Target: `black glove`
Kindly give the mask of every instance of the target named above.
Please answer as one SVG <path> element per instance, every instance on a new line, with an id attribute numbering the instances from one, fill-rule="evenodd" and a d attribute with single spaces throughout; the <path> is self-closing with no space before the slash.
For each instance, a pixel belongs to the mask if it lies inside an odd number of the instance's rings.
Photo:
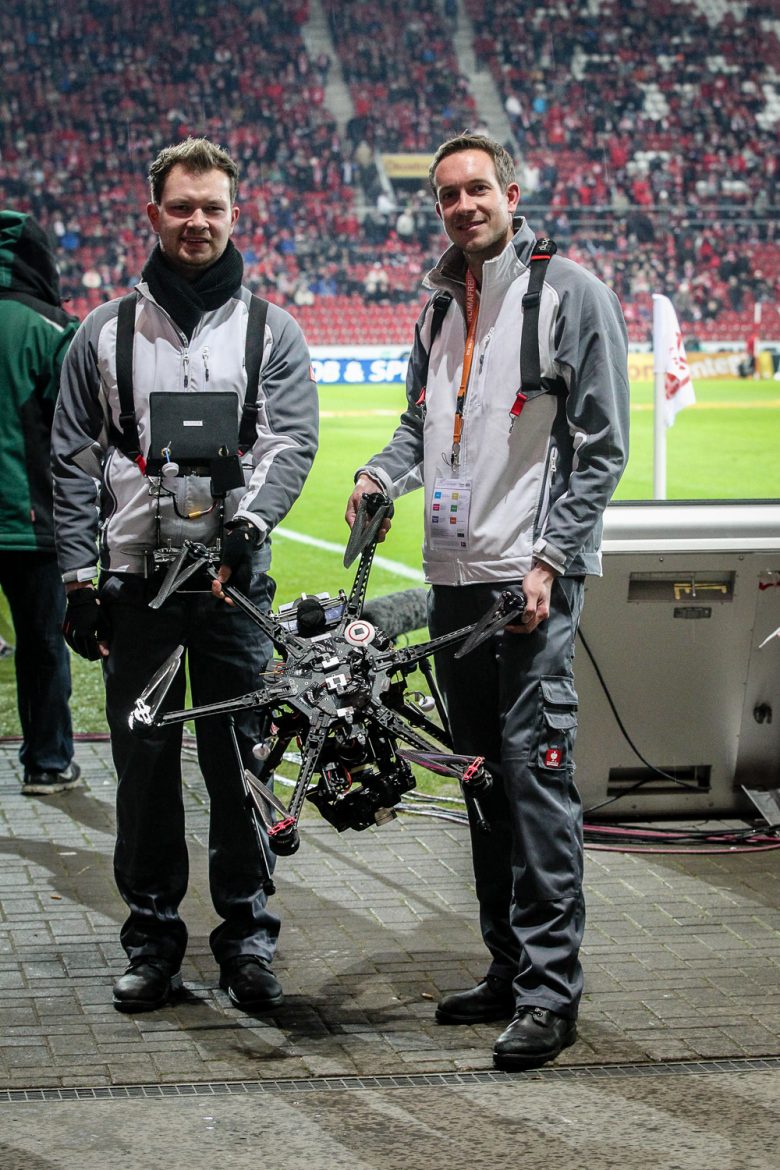
<path id="1" fill-rule="evenodd" d="M 254 555 L 261 542 L 261 535 L 257 527 L 247 520 L 238 520 L 227 525 L 221 554 L 220 564 L 232 569 L 230 583 L 241 591 L 245 591 L 250 583 Z"/>
<path id="2" fill-rule="evenodd" d="M 107 641 L 109 630 L 108 622 L 102 613 L 96 590 L 91 585 L 71 590 L 67 595 L 67 606 L 62 631 L 66 642 L 73 651 L 87 660 L 94 661 L 102 658 L 97 641 Z"/>

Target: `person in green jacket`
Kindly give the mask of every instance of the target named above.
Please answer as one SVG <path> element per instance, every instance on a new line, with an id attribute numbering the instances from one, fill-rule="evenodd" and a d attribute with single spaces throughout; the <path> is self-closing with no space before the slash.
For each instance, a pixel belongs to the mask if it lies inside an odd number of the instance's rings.
<path id="1" fill-rule="evenodd" d="M 73 759 L 73 738 L 69 703 L 71 691 L 70 658 L 61 630 L 65 609 L 65 595 L 54 546 L 50 460 L 50 433 L 62 362 L 79 322 L 63 310 L 54 254 L 43 230 L 30 215 L 12 210 L 0 210 L 0 586 L 8 601 L 16 637 L 15 665 L 18 707 L 23 737 L 19 758 L 24 770 L 22 791 L 30 796 L 61 792 L 81 783 L 79 767 Z"/>

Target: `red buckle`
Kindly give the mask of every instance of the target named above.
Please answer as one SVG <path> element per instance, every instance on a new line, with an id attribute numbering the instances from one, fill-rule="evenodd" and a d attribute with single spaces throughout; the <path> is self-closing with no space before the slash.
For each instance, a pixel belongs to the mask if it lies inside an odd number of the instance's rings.
<path id="1" fill-rule="evenodd" d="M 527 400 L 527 396 L 520 390 L 518 390 L 515 400 L 511 408 L 510 413 L 511 417 L 514 418 L 518 417 L 521 413 Z"/>

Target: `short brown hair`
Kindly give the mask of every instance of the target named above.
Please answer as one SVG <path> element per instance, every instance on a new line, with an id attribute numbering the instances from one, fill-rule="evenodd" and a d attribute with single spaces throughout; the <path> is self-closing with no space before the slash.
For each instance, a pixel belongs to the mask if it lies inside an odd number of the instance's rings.
<path id="1" fill-rule="evenodd" d="M 502 191 L 505 192 L 510 184 L 516 182 L 516 166 L 510 154 L 496 141 L 486 136 L 465 131 L 441 144 L 437 150 L 430 166 L 428 176 L 430 186 L 435 198 L 437 193 L 435 182 L 435 173 L 438 166 L 443 159 L 453 154 L 468 150 L 479 150 L 488 154 L 493 160 L 497 177 Z"/>
<path id="2" fill-rule="evenodd" d="M 168 175 L 174 166 L 180 165 L 192 173 L 200 174 L 217 168 L 227 174 L 230 182 L 230 202 L 234 203 L 237 191 L 239 171 L 237 165 L 228 153 L 221 147 L 205 138 L 196 138 L 188 137 L 184 142 L 162 149 L 151 165 L 148 176 L 152 201 L 159 205 Z"/>

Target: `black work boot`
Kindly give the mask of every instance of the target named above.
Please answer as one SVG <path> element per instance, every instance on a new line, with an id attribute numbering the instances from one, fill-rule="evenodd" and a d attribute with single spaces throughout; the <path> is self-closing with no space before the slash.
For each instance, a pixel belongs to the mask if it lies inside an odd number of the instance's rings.
<path id="1" fill-rule="evenodd" d="M 519 1008 L 511 1022 L 495 1043 L 493 1053 L 495 1067 L 508 1070 L 535 1068 L 558 1056 L 564 1049 L 574 1044 L 577 1038 L 576 1020 L 563 1017 L 548 1009 L 527 1006 Z"/>
<path id="2" fill-rule="evenodd" d="M 184 987 L 180 971 L 173 972 L 171 964 L 161 958 L 144 956 L 133 961 L 122 976 L 116 981 L 113 991 L 113 1002 L 116 1009 L 123 1012 L 135 1013 L 155 1010 L 165 1005 Z"/>
<path id="3" fill-rule="evenodd" d="M 511 983 L 500 980 L 493 976 L 489 975 L 474 988 L 446 996 L 438 1004 L 435 1015 L 438 1022 L 444 1024 L 472 1024 L 495 1021 L 510 1018 L 515 1009 L 515 999 Z"/>
<path id="4" fill-rule="evenodd" d="M 270 969 L 266 961 L 259 956 L 244 954 L 221 963 L 220 987 L 226 990 L 232 1003 L 239 1009 L 251 1012 L 262 1012 L 272 1010 L 283 1002 L 283 992 L 280 984 Z"/>

